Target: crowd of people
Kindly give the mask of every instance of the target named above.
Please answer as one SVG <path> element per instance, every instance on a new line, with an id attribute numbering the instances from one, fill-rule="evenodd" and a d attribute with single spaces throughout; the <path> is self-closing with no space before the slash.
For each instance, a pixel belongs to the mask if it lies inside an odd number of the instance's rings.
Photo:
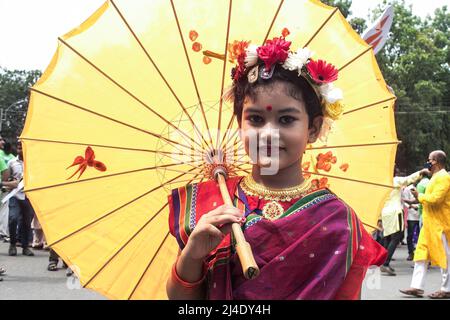
<path id="1" fill-rule="evenodd" d="M 429 266 L 437 266 L 441 268 L 442 280 L 441 289 L 428 296 L 435 299 L 450 299 L 450 277 L 448 263 L 450 259 L 449 241 L 450 237 L 450 176 L 446 169 L 446 154 L 439 149 L 430 153 L 423 169 L 408 176 L 402 176 L 398 170 L 394 173 L 393 184 L 394 188 L 384 206 L 379 223 L 379 229 L 374 232 L 374 238 L 386 248 L 388 252 L 387 259 L 380 269 L 383 274 L 393 276 L 397 274 L 390 264 L 396 249 L 405 238 L 408 246 L 408 261 L 414 261 L 414 269 L 410 288 L 400 290 L 403 294 L 411 296 L 422 297 L 424 293 L 425 276 Z"/>
<path id="2" fill-rule="evenodd" d="M 58 256 L 54 251 L 47 247 L 44 234 L 30 202 L 23 191 L 23 177 L 24 167 L 22 145 L 18 139 L 13 143 L 7 141 L 0 135 L 0 170 L 1 180 L 0 184 L 1 192 L 0 223 L 0 239 L 9 243 L 8 256 L 18 256 L 17 247 L 20 246 L 22 250 L 22 255 L 31 257 L 35 255 L 31 248 L 38 250 L 50 250 L 48 270 L 53 271 L 57 270 Z M 0 281 L 2 280 L 1 276 L 7 272 L 3 266 L 0 266 Z"/>

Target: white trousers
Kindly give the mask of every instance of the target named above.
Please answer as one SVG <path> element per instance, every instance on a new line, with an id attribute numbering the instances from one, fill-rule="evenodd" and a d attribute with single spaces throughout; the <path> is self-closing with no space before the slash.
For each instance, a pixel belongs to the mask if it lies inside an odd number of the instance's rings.
<path id="1" fill-rule="evenodd" d="M 427 272 L 428 266 L 428 261 L 419 261 L 415 263 L 414 270 L 411 284 L 411 288 L 419 289 L 424 290 L 425 277 Z M 449 268 L 450 258 L 450 249 L 446 238 L 444 233 L 442 233 L 442 239 L 446 255 L 447 263 L 447 269 L 442 269 L 441 267 L 442 282 L 440 290 L 446 292 L 450 292 Z"/>

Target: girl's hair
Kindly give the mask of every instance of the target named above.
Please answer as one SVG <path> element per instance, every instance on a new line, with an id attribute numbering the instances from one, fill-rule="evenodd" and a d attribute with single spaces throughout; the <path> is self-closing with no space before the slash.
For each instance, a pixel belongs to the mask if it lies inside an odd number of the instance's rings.
<path id="1" fill-rule="evenodd" d="M 312 87 L 304 77 L 298 76 L 297 72 L 289 71 L 277 64 L 274 69 L 273 76 L 267 80 L 262 79 L 258 74 L 258 80 L 253 83 L 248 82 L 247 76 L 243 76 L 237 81 L 235 81 L 226 98 L 234 103 L 234 114 L 237 118 L 239 125 L 241 122 L 244 102 L 248 97 L 253 101 L 255 101 L 259 89 L 269 89 L 277 82 L 285 83 L 286 94 L 299 101 L 304 102 L 309 119 L 309 127 L 312 126 L 314 118 L 323 114 L 319 98 Z M 261 64 L 259 68 L 264 67 Z"/>

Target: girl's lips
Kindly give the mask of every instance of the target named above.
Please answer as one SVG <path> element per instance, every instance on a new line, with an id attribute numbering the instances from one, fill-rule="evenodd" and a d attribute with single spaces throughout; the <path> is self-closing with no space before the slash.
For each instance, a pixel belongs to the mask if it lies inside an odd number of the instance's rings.
<path id="1" fill-rule="evenodd" d="M 282 147 L 278 147 L 277 149 L 272 149 L 272 147 L 273 146 L 269 145 L 258 146 L 258 153 L 261 150 L 265 150 L 266 155 L 270 157 L 272 155 L 272 151 L 274 151 L 278 150 L 278 152 L 279 152 L 286 149 Z"/>

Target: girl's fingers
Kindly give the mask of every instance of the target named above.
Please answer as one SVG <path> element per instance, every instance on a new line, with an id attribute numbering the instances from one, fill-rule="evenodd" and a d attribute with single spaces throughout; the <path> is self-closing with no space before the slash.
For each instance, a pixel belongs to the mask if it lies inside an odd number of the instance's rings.
<path id="1" fill-rule="evenodd" d="M 212 223 L 216 225 L 222 223 L 216 221 L 223 221 L 219 218 L 225 216 L 229 218 L 230 216 L 234 216 L 236 219 L 240 219 L 244 216 L 244 212 L 234 207 L 224 205 L 211 211 L 206 214 L 202 215 L 202 216 L 199 221 L 199 223 Z M 228 221 L 228 220 L 224 223 L 234 222 L 236 221 Z"/>
<path id="2" fill-rule="evenodd" d="M 235 207 L 233 206 L 225 205 L 223 205 L 213 210 L 206 215 L 210 216 L 214 216 L 224 214 L 228 214 L 243 215 L 243 212 Z"/>
<path id="3" fill-rule="evenodd" d="M 221 232 L 225 235 L 229 234 L 230 232 L 231 234 L 232 228 L 232 224 L 227 224 L 223 226 L 220 229 Z"/>
<path id="4" fill-rule="evenodd" d="M 209 225 L 207 228 L 209 234 L 215 237 L 222 239 L 226 236 L 225 235 L 221 230 L 216 227 L 212 225 Z"/>
<path id="5" fill-rule="evenodd" d="M 242 221 L 243 215 L 226 214 L 222 214 L 224 215 L 206 217 L 203 219 L 204 223 L 213 225 L 214 226 L 218 226 L 227 224 L 232 223 L 241 223 Z"/>

